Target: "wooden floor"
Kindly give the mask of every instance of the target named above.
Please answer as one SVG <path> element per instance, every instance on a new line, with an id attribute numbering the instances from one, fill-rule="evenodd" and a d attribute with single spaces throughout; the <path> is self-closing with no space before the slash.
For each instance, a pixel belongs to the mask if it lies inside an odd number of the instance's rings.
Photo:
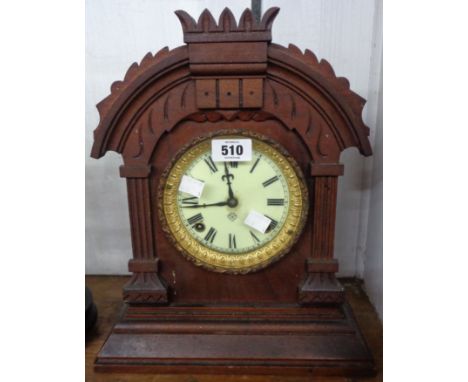
<path id="1" fill-rule="evenodd" d="M 96 355 L 110 331 L 122 307 L 122 287 L 128 279 L 127 277 L 111 276 L 86 276 L 86 284 L 92 291 L 99 315 L 96 329 L 86 338 L 86 382 L 105 382 L 109 381 L 118 382 L 213 382 L 217 381 L 228 382 L 242 381 L 247 382 L 303 382 L 307 381 L 326 382 L 373 382 L 382 381 L 382 326 L 377 315 L 361 287 L 359 282 L 353 279 L 347 279 L 341 280 L 346 289 L 347 297 L 362 331 L 373 353 L 376 362 L 378 373 L 376 377 L 355 379 L 345 378 L 320 378 L 273 376 L 241 376 L 207 375 L 179 375 L 125 374 L 95 373 L 93 369 L 94 360 Z"/>

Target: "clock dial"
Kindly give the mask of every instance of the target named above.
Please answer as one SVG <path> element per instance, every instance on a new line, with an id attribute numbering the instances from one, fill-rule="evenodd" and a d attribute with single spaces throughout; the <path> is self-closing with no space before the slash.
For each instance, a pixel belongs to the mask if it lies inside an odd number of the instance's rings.
<path id="1" fill-rule="evenodd" d="M 198 198 L 183 192 L 179 192 L 177 202 L 181 220 L 190 234 L 203 245 L 218 251 L 226 253 L 241 253 L 254 250 L 262 246 L 274 238 L 285 222 L 289 208 L 289 195 L 288 184 L 282 171 L 272 158 L 257 151 L 253 150 L 252 161 L 248 162 L 212 162 L 210 149 L 193 160 L 184 173 L 184 175 L 205 183 L 202 195 Z M 266 231 L 247 225 L 245 220 L 251 210 L 257 212 L 271 221 Z"/>
<path id="2" fill-rule="evenodd" d="M 299 235 L 305 220 L 307 209 L 307 194 L 298 165 L 275 143 L 266 143 L 264 139 L 252 138 L 252 157 L 250 161 L 240 162 L 230 162 L 214 161 L 211 154 L 211 138 L 206 138 L 188 148 L 181 153 L 175 163 L 167 170 L 166 181 L 160 198 L 163 205 L 163 226 L 177 247 L 195 263 L 216 271 L 236 273 L 244 273 L 264 267 L 288 251 Z M 188 192 L 178 190 L 182 177 L 191 181 L 204 183 L 201 195 L 195 196 Z M 237 138 L 231 135 L 216 137 L 218 139 Z"/>

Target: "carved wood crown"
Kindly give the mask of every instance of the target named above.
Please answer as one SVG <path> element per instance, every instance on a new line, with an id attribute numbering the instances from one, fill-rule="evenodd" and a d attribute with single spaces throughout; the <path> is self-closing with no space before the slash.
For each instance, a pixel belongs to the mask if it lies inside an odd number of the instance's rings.
<path id="1" fill-rule="evenodd" d="M 135 62 L 131 65 L 122 81 L 114 82 L 111 87 L 111 94 L 97 105 L 101 120 L 94 133 L 95 139 L 91 155 L 95 158 L 103 156 L 109 149 L 122 154 L 126 166 L 143 168 L 149 164 L 160 137 L 185 121 L 213 123 L 221 118 L 227 120 L 236 115 L 241 120 L 272 119 L 297 132 L 307 147 L 313 162 L 319 164 L 338 164 L 340 152 L 349 147 L 357 147 L 363 155 L 371 155 L 372 151 L 368 140 L 369 130 L 362 120 L 362 111 L 366 100 L 350 90 L 349 80 L 336 76 L 332 67 L 325 59 L 320 60 L 309 50 L 302 51 L 292 44 L 286 47 L 271 43 L 271 27 L 280 9 L 271 7 L 257 23 L 250 10 L 245 10 L 238 23 L 227 7 L 216 22 L 210 12 L 206 10 L 201 14 L 197 22 L 184 11 L 176 11 L 183 28 L 186 45 L 170 50 L 166 47 L 155 54 L 148 53 L 139 64 Z M 143 176 L 149 174 L 147 170 L 138 172 Z"/>
<path id="2" fill-rule="evenodd" d="M 242 41 L 247 37 L 249 41 L 271 41 L 271 28 L 274 20 L 279 11 L 278 7 L 272 7 L 266 11 L 261 20 L 257 22 L 250 9 L 245 9 L 241 16 L 238 25 L 233 14 L 228 8 L 225 8 L 221 14 L 217 23 L 209 10 L 205 9 L 200 16 L 197 23 L 187 12 L 180 10 L 175 12 L 181 22 L 184 34 L 184 42 L 188 43 L 193 42 L 215 42 Z"/>

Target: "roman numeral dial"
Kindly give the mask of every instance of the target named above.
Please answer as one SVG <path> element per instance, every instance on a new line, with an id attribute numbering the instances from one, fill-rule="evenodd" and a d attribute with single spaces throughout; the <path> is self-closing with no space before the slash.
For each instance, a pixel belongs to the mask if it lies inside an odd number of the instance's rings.
<path id="1" fill-rule="evenodd" d="M 283 173 L 284 165 L 279 163 L 277 157 L 272 156 L 270 151 L 256 149 L 268 145 L 261 143 L 253 145 L 251 161 L 237 162 L 229 161 L 225 162 L 216 160 L 208 143 L 205 150 L 191 157 L 181 174 L 203 184 L 202 192 L 191 194 L 188 188 L 178 192 L 175 206 L 168 206 L 169 213 L 180 217 L 183 224 L 174 229 L 185 233 L 184 240 L 193 240 L 198 243 L 190 248 L 204 248 L 208 251 L 231 256 L 232 261 L 246 253 L 257 251 L 271 242 L 282 232 L 292 202 L 289 190 L 288 179 L 292 175 Z M 253 212 L 259 221 L 246 223 L 246 218 Z M 287 159 L 282 159 L 282 163 L 286 163 Z"/>
<path id="2" fill-rule="evenodd" d="M 276 176 L 272 176 L 274 177 L 268 179 L 262 183 L 263 187 L 267 187 L 271 185 L 279 180 L 279 177 L 275 175 Z"/>
<path id="3" fill-rule="evenodd" d="M 192 196 L 193 197 L 189 197 L 183 198 L 181 199 L 181 203 L 184 205 L 197 205 L 198 203 L 198 197 Z"/>
<path id="4" fill-rule="evenodd" d="M 260 162 L 261 156 L 259 156 L 255 161 L 250 169 L 250 171 L 248 172 L 253 173 L 259 162 Z"/>
<path id="5" fill-rule="evenodd" d="M 203 217 L 201 213 L 197 213 L 197 214 L 190 217 L 187 220 L 190 225 L 193 225 L 202 221 L 203 219 Z"/>
<path id="6" fill-rule="evenodd" d="M 200 197 L 183 193 L 178 198 L 179 212 L 183 217 L 190 233 L 203 245 L 225 253 L 239 254 L 263 246 L 275 237 L 282 225 L 287 214 L 289 197 L 287 183 L 283 174 L 276 163 L 265 154 L 253 152 L 252 160 L 248 162 L 215 162 L 209 151 L 193 162 L 185 174 L 204 183 L 204 188 Z M 245 224 L 245 220 L 250 211 L 255 211 L 269 221 L 267 226 Z M 232 198 L 236 198 L 236 202 L 232 202 Z"/>
<path id="7" fill-rule="evenodd" d="M 215 228 L 211 227 L 208 231 L 204 238 L 204 240 L 212 244 L 216 236 L 217 232 L 217 230 Z"/>
<path id="8" fill-rule="evenodd" d="M 285 200 L 281 198 L 268 198 L 267 201 L 267 205 L 270 206 L 284 206 L 285 202 Z"/>
<path id="9" fill-rule="evenodd" d="M 211 156 L 206 157 L 208 158 L 204 158 L 204 161 L 208 167 L 211 172 L 211 173 L 215 173 L 219 170 L 218 169 L 216 165 Z"/>
<path id="10" fill-rule="evenodd" d="M 236 242 L 236 238 L 235 234 L 233 234 L 229 233 L 229 248 L 234 249 L 238 248 L 237 247 Z"/>
<path id="11" fill-rule="evenodd" d="M 262 242 L 261 241 L 258 237 L 253 231 L 249 230 L 249 232 L 255 244 L 258 243 Z"/>

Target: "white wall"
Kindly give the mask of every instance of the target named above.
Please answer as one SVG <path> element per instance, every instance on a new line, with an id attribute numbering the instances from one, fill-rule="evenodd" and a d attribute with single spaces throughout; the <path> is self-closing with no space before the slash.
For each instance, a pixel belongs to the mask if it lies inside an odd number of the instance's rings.
<path id="1" fill-rule="evenodd" d="M 93 131 L 99 123 L 99 116 L 95 105 L 109 94 L 112 82 L 123 79 L 127 69 L 135 61 L 140 61 L 148 51 L 154 53 L 165 46 L 174 48 L 183 44 L 182 29 L 174 11 L 181 8 L 198 17 L 204 8 L 209 8 L 214 14 L 219 15 L 225 6 L 229 6 L 237 18 L 251 3 L 247 0 L 242 1 L 152 0 L 86 0 L 86 78 L 85 82 L 86 102 L 86 152 L 86 274 L 127 274 L 127 263 L 131 255 L 130 233 L 125 180 L 119 177 L 120 155 L 111 152 L 99 161 L 89 157 L 93 141 Z"/>
<path id="2" fill-rule="evenodd" d="M 118 174 L 120 160 L 116 154 L 109 153 L 99 161 L 89 158 L 92 141 L 92 131 L 98 124 L 98 114 L 94 105 L 107 95 L 112 82 L 123 78 L 126 70 L 133 61 L 138 61 L 149 51 L 155 52 L 166 45 L 172 48 L 182 44 L 182 33 L 178 20 L 172 12 L 176 9 L 183 9 L 196 18 L 204 8 L 208 8 L 217 16 L 225 6 L 229 6 L 238 19 L 243 9 L 250 6 L 250 1 L 228 1 L 108 0 L 88 0 L 86 4 L 86 226 L 86 271 L 90 274 L 119 274 L 127 272 L 126 265 L 131 253 L 125 182 Z M 378 102 L 374 78 L 379 76 L 381 66 L 375 58 L 381 53 L 381 43 L 375 38 L 377 14 L 380 9 L 379 0 L 264 0 L 262 6 L 263 11 L 272 6 L 279 6 L 281 10 L 273 26 L 273 42 L 285 45 L 291 42 L 303 49 L 308 48 L 315 52 L 318 58 L 326 58 L 333 66 L 337 75 L 348 77 L 352 89 L 369 101 L 364 111 L 364 121 L 372 128 L 371 141 L 374 140 Z M 364 158 L 354 148 L 343 152 L 341 159 L 345 166 L 345 175 L 340 179 L 335 247 L 336 257 L 340 260 L 340 276 L 364 276 L 364 263 L 372 264 L 370 252 L 366 251 L 368 227 L 369 204 L 375 211 L 378 195 L 371 192 L 372 159 Z"/>
<path id="3" fill-rule="evenodd" d="M 363 183 L 367 191 L 363 194 L 363 204 L 368 204 L 368 214 L 366 218 L 366 224 L 363 224 L 362 237 L 366 229 L 365 238 L 366 245 L 364 253 L 361 257 L 363 261 L 363 273 L 358 275 L 364 278 L 364 287 L 381 320 L 383 319 L 383 130 L 383 81 L 382 30 L 382 3 L 377 0 L 374 21 L 374 31 L 373 52 L 371 58 L 371 65 L 368 101 L 369 109 L 369 123 L 373 128 L 373 146 L 374 154 L 371 161 L 365 163 L 363 174 Z"/>
<path id="4" fill-rule="evenodd" d="M 376 132 L 374 144 L 374 149 L 373 168 L 371 182 L 371 193 L 366 251 L 364 267 L 364 273 L 365 289 L 381 319 L 383 318 L 383 202 L 383 142 L 382 129 L 383 121 L 382 98 L 382 77 L 381 75 L 379 87 L 379 106 L 377 115 Z"/>

